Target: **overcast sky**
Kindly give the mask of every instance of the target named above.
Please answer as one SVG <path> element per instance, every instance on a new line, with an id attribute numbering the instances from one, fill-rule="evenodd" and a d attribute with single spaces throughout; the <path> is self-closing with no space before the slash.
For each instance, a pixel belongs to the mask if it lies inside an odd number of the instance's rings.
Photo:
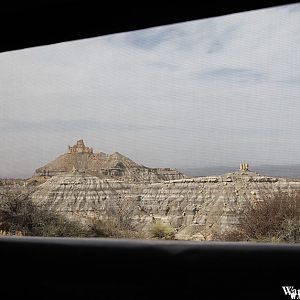
<path id="1" fill-rule="evenodd" d="M 260 10 L 118 34 L 15 51 L 0 53 L 0 129 L 1 135 L 0 158 L 0 177 L 29 177 L 34 170 L 67 151 L 68 144 L 73 145 L 77 139 L 83 138 L 87 146 L 93 147 L 95 151 L 110 153 L 117 151 L 144 165 L 152 167 L 204 167 L 218 165 L 230 166 L 245 162 L 251 165 L 300 163 L 300 4 L 290 5 Z"/>

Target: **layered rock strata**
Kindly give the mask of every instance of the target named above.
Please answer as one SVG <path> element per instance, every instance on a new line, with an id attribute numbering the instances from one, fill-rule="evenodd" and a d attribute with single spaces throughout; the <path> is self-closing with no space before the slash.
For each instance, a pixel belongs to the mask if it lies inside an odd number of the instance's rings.
<path id="1" fill-rule="evenodd" d="M 32 199 L 39 205 L 47 206 L 49 209 L 61 212 L 71 217 L 83 219 L 89 216 L 107 216 L 113 209 L 116 213 L 116 208 L 122 209 L 131 208 L 137 228 L 145 229 L 153 222 L 159 220 L 174 227 L 177 232 L 176 237 L 180 239 L 210 239 L 213 233 L 221 233 L 237 225 L 239 221 L 238 214 L 243 208 L 246 202 L 259 200 L 264 193 L 274 193 L 278 190 L 291 190 L 300 189 L 300 181 L 293 181 L 282 178 L 264 176 L 248 171 L 243 171 L 225 174 L 221 176 L 211 176 L 167 181 L 159 183 L 134 183 L 104 179 L 94 176 L 74 171 L 73 173 L 62 174 L 53 177 L 38 187 L 37 191 L 32 195 Z"/>

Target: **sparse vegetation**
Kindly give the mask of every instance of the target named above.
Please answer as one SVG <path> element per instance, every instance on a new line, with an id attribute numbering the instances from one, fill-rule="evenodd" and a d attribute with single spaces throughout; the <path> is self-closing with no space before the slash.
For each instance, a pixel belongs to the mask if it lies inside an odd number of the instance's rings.
<path id="1" fill-rule="evenodd" d="M 149 231 L 150 235 L 152 238 L 161 239 L 167 239 L 169 240 L 174 239 L 175 235 L 175 230 L 171 227 L 167 225 L 160 222 L 156 222 L 156 223 L 151 224 Z"/>
<path id="2" fill-rule="evenodd" d="M 136 201 L 132 198 L 128 198 L 118 197 L 120 198 L 111 199 L 106 208 L 106 218 L 94 218 L 90 220 L 90 229 L 93 235 L 98 236 L 102 236 L 118 238 L 145 238 L 144 232 L 136 230 L 133 220 L 134 212 L 136 208 Z"/>
<path id="3" fill-rule="evenodd" d="M 135 230 L 132 226 L 131 228 L 126 227 L 122 227 L 118 221 L 118 219 L 110 218 L 103 219 L 97 218 L 93 218 L 89 223 L 89 228 L 90 236 L 93 237 L 101 237 L 122 238 L 131 238 L 129 239 L 145 238 L 143 232 Z"/>
<path id="4" fill-rule="evenodd" d="M 132 198 L 126 198 L 119 196 L 121 197 L 112 199 L 108 202 L 107 203 L 106 214 L 110 222 L 114 224 L 114 227 L 129 231 L 134 230 L 133 221 L 134 209 L 135 211 L 136 206 L 136 202 L 137 201 Z"/>
<path id="5" fill-rule="evenodd" d="M 31 236 L 63 236 L 67 237 L 76 236 L 86 236 L 86 232 L 76 221 L 71 221 L 60 215 L 45 209 L 36 206 L 29 198 L 29 194 L 25 193 L 6 193 L 2 198 L 0 205 L 0 231 L 13 233 L 16 232 L 21 233 L 18 235 Z"/>
<path id="6" fill-rule="evenodd" d="M 1 195 L 0 208 L 0 235 L 32 236 L 57 237 L 101 237 L 124 238 L 143 238 L 142 233 L 135 231 L 130 224 L 130 218 L 126 211 L 124 206 L 122 211 L 123 215 L 116 217 L 111 216 L 106 219 L 91 219 L 85 226 L 79 222 L 70 220 L 62 215 L 41 207 L 36 206 L 30 199 L 28 193 L 20 193 L 6 192 Z"/>
<path id="7" fill-rule="evenodd" d="M 1 230 L 0 231 L 0 236 L 23 236 L 23 233 L 21 231 L 9 232 Z"/>
<path id="8" fill-rule="evenodd" d="M 261 200 L 247 203 L 243 211 L 240 216 L 240 225 L 234 230 L 228 231 L 221 235 L 215 235 L 214 239 L 229 241 L 249 241 L 272 242 L 288 242 L 292 243 L 300 241 L 300 217 L 299 213 L 300 203 L 300 192 L 296 191 L 292 192 L 279 191 L 274 194 L 266 194 L 262 195 Z"/>

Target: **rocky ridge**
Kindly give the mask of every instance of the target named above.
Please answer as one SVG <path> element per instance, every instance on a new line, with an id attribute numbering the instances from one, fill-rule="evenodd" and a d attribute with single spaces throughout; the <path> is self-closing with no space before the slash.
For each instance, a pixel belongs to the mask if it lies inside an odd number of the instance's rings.
<path id="1" fill-rule="evenodd" d="M 75 171 L 54 176 L 38 187 L 36 192 L 32 194 L 32 199 L 39 205 L 47 206 L 49 209 L 64 213 L 72 218 L 78 218 L 82 220 L 89 216 L 105 216 L 115 206 L 123 203 L 126 207 L 129 202 L 137 226 L 143 230 L 153 222 L 157 220 L 170 225 L 176 229 L 176 237 L 180 239 L 210 239 L 214 232 L 220 233 L 238 224 L 238 212 L 241 211 L 246 202 L 258 200 L 264 192 L 273 193 L 278 190 L 289 190 L 300 189 L 300 181 L 264 176 L 248 171 L 242 171 L 230 173 L 219 176 L 211 176 L 173 180 L 155 183 L 137 183 L 120 180 L 102 178 L 73 170 Z"/>
<path id="2" fill-rule="evenodd" d="M 130 182 L 159 182 L 167 180 L 171 180 L 185 178 L 186 176 L 175 169 L 167 168 L 150 168 L 136 163 L 127 157 L 117 152 L 109 155 L 102 152 L 94 153 L 92 148 L 86 147 L 83 140 L 78 140 L 74 146 L 70 147 L 68 152 L 58 157 L 54 160 L 42 167 L 38 168 L 35 172 L 35 176 L 46 176 L 50 177 L 64 173 L 72 172 L 73 168 L 79 171 L 102 178 L 106 178 L 107 179 L 112 178 Z"/>

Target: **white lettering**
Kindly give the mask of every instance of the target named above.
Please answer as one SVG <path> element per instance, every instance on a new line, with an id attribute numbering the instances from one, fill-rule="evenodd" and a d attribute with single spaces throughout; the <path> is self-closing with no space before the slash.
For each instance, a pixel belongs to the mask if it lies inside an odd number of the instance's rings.
<path id="1" fill-rule="evenodd" d="M 282 286 L 282 287 L 284 291 L 285 295 L 289 295 L 291 298 L 292 299 L 300 299 L 300 289 L 295 289 L 294 286 Z"/>
<path id="2" fill-rule="evenodd" d="M 293 286 L 284 286 L 281 288 L 283 288 L 285 295 L 291 295 L 291 291 L 293 288 Z"/>

